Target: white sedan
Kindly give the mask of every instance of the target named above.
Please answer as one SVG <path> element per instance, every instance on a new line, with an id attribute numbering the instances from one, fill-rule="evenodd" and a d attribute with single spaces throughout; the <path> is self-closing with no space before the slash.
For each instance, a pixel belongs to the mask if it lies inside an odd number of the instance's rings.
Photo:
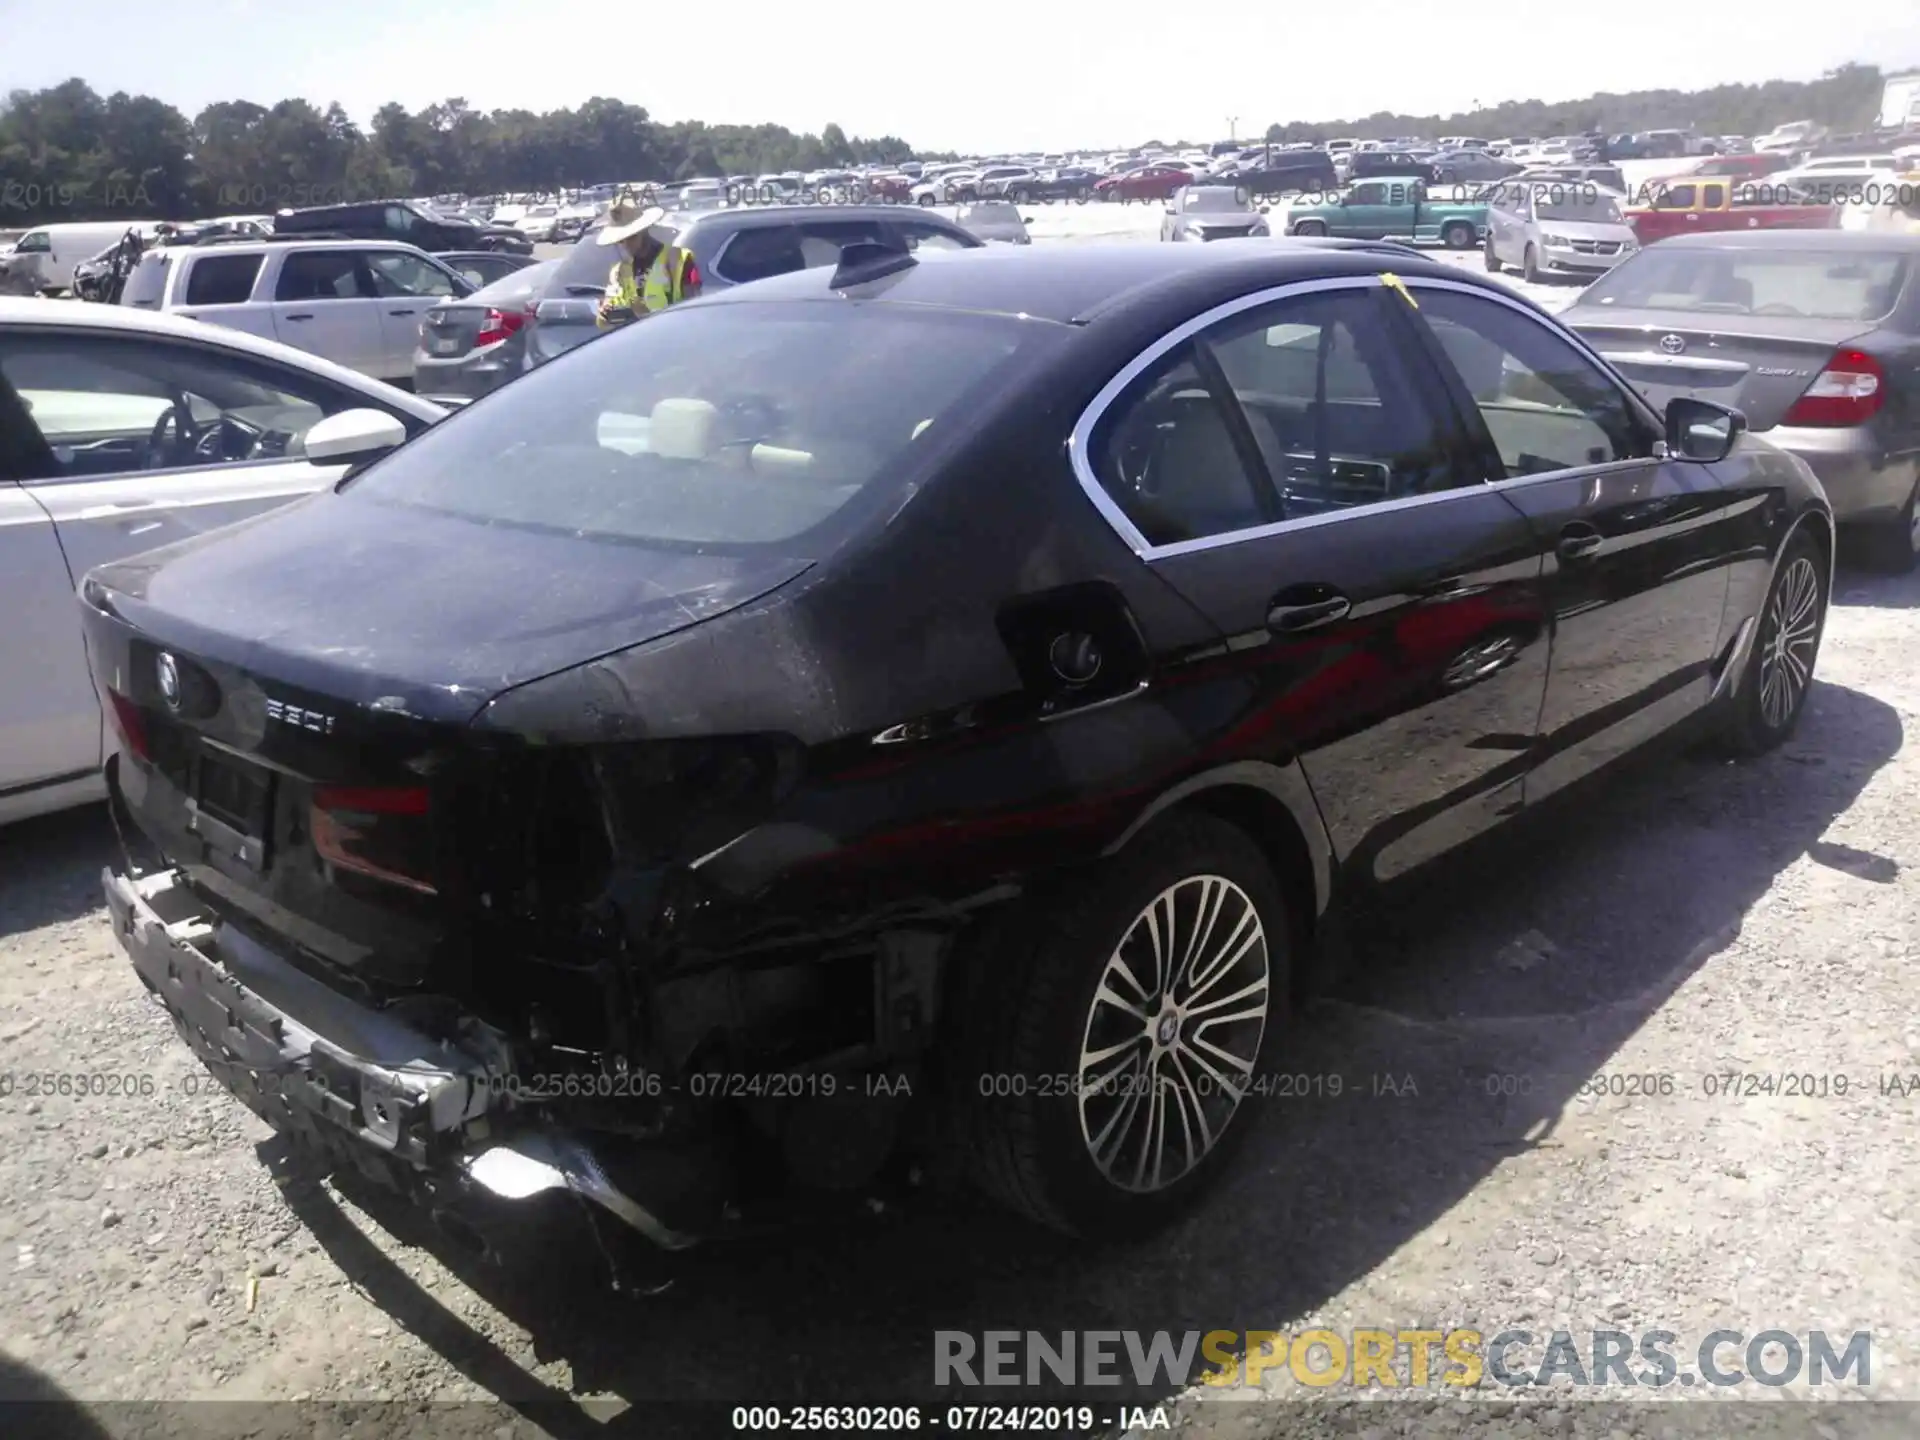
<path id="1" fill-rule="evenodd" d="M 293 348 L 228 329 L 134 309 L 38 299 L 0 298 L 0 824 L 102 797 L 103 719 L 84 655 L 76 587 L 91 567 L 205 533 L 302 497 L 336 481 L 354 458 L 397 445 L 449 413 L 431 402 Z"/>

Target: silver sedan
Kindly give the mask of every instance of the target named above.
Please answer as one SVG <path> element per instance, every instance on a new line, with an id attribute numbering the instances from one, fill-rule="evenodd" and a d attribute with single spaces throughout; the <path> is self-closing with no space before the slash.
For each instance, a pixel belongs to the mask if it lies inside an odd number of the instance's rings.
<path id="1" fill-rule="evenodd" d="M 1263 208 L 1255 208 L 1246 189 L 1225 185 L 1193 185 L 1177 190 L 1169 200 L 1161 226 L 1161 241 L 1205 241 L 1252 236 L 1266 236 L 1271 233 Z"/>

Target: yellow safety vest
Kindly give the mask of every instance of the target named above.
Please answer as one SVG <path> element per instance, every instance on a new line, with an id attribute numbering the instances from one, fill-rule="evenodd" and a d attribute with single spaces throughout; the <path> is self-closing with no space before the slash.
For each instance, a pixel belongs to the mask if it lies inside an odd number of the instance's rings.
<path id="1" fill-rule="evenodd" d="M 632 258 L 624 255 L 614 266 L 610 275 L 605 304 L 598 321 L 603 327 L 616 323 L 605 315 L 607 309 L 627 309 L 639 314 L 657 312 L 684 298 L 684 273 L 688 258 L 687 253 L 673 246 L 664 246 L 651 264 L 643 282 L 637 279 Z"/>

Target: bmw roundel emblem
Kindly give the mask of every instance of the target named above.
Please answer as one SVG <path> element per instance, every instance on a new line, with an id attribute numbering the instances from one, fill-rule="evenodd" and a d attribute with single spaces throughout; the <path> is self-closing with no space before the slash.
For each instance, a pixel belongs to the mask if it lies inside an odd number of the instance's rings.
<path id="1" fill-rule="evenodd" d="M 162 697 L 170 709 L 178 710 L 181 703 L 182 690 L 180 673 L 176 659 L 169 653 L 161 653 L 156 664 L 157 683 Z"/>
<path id="2" fill-rule="evenodd" d="M 1677 334 L 1669 333 L 1661 338 L 1659 343 L 1662 350 L 1669 354 L 1678 354 L 1684 351 L 1686 343 L 1683 337 Z"/>

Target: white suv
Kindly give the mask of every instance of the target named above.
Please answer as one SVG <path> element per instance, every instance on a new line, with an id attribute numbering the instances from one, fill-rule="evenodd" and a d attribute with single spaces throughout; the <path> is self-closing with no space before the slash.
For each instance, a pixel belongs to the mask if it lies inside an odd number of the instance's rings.
<path id="1" fill-rule="evenodd" d="M 226 242 L 157 248 L 144 254 L 123 288 L 121 305 L 202 320 L 293 346 L 377 378 L 410 385 L 421 324 L 426 311 L 439 300 L 473 293 L 473 282 L 437 258 L 400 242 L 303 240 Z"/>

